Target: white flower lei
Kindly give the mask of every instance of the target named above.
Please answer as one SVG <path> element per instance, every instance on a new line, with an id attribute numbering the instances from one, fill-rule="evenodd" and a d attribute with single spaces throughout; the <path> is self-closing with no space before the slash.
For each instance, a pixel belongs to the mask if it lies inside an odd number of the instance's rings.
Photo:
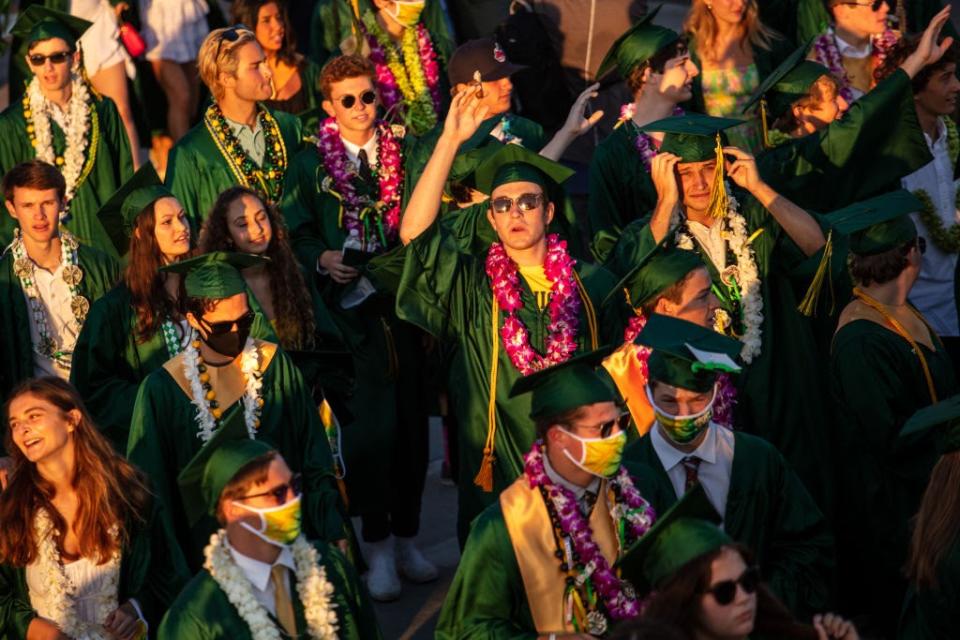
<path id="1" fill-rule="evenodd" d="M 763 316 L 763 303 L 759 273 L 754 253 L 749 243 L 746 220 L 739 212 L 739 204 L 734 197 L 730 195 L 727 214 L 721 222 L 726 225 L 721 234 L 736 259 L 736 265 L 728 266 L 721 275 L 721 279 L 730 278 L 734 279 L 740 291 L 742 320 L 745 330 L 740 339 L 743 344 L 741 355 L 745 363 L 750 363 L 760 353 Z M 681 225 L 678 209 L 671 220 L 671 228 L 675 229 L 675 242 L 680 249 L 694 250 L 693 240 Z"/>
<path id="2" fill-rule="evenodd" d="M 52 520 L 45 509 L 41 508 L 35 514 L 34 527 L 37 535 L 38 551 L 36 563 L 44 584 L 47 588 L 47 598 L 51 610 L 50 618 L 65 635 L 75 640 L 107 640 L 108 636 L 103 631 L 103 621 L 118 607 L 118 590 L 120 562 L 119 544 L 107 564 L 107 574 L 108 586 L 105 594 L 98 598 L 95 618 L 98 622 L 92 624 L 78 619 L 76 614 L 74 598 L 77 588 L 66 574 L 55 539 L 58 533 L 54 528 Z M 119 529 L 115 524 L 109 534 L 116 540 L 119 534 Z"/>
<path id="3" fill-rule="evenodd" d="M 250 439 L 255 439 L 258 427 L 261 404 L 262 376 L 260 370 L 260 355 L 253 339 L 248 337 L 241 358 L 241 368 L 245 381 L 245 392 L 242 398 L 245 422 Z M 200 379 L 200 354 L 195 342 L 191 341 L 184 350 L 184 373 L 190 384 L 192 401 L 197 410 L 196 420 L 200 429 L 198 435 L 204 444 L 211 438 L 216 427 L 216 420 L 206 399 L 206 392 Z"/>
<path id="4" fill-rule="evenodd" d="M 226 532 L 222 529 L 210 536 L 210 544 L 204 549 L 205 561 L 204 567 L 217 583 L 248 627 L 254 640 L 280 640 L 281 634 L 264 607 L 256 600 L 249 581 L 235 562 L 229 552 L 230 547 Z M 335 589 L 326 578 L 325 569 L 320 565 L 317 550 L 301 535 L 290 545 L 294 556 L 297 589 L 304 609 L 309 637 L 318 640 L 328 639 L 336 640 L 338 625 L 335 609 L 337 605 L 331 600 Z"/>
<path id="5" fill-rule="evenodd" d="M 38 79 L 34 77 L 28 86 L 29 116 L 25 114 L 28 126 L 33 126 L 33 142 L 37 158 L 61 169 L 66 183 L 66 203 L 70 202 L 74 196 L 82 175 L 86 159 L 86 151 L 89 142 L 91 99 L 86 83 L 77 75 L 73 75 L 71 96 L 66 115 L 66 146 L 63 158 L 63 166 L 59 168 L 53 145 L 53 139 L 48 108 L 48 102 L 41 92 Z M 60 216 L 65 217 L 67 213 L 66 207 Z"/>

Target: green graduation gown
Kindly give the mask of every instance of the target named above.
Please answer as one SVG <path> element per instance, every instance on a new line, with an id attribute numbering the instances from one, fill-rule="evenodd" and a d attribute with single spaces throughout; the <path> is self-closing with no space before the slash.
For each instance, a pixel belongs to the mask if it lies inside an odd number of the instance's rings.
<path id="1" fill-rule="evenodd" d="M 132 598 L 136 599 L 151 631 L 156 630 L 166 610 L 190 578 L 182 553 L 162 519 L 162 507 L 158 500 L 152 500 L 147 510 L 145 523 L 134 528 L 130 542 L 122 549 L 117 601 L 121 604 Z M 31 604 L 25 568 L 0 564 L 0 637 L 10 640 L 24 640 L 30 622 L 38 616 Z"/>
<path id="2" fill-rule="evenodd" d="M 201 121 L 190 130 L 171 150 L 165 183 L 182 205 L 195 230 L 199 229 L 220 193 L 240 183 L 231 170 L 230 165 L 219 149 L 205 123 Z M 287 167 L 302 146 L 302 130 L 300 118 L 284 112 L 269 110 L 277 121 L 285 149 Z"/>
<path id="3" fill-rule="evenodd" d="M 307 535 L 332 542 L 346 537 L 345 524 L 340 514 L 339 495 L 333 473 L 330 449 L 317 409 L 299 371 L 283 351 L 278 347 L 262 376 L 261 397 L 264 401 L 257 437 L 277 448 L 293 472 L 302 473 L 304 486 L 303 507 L 304 529 Z M 191 528 L 187 521 L 176 477 L 204 444 L 197 435 L 196 408 L 167 369 L 162 367 L 147 376 L 140 387 L 133 411 L 127 457 L 147 474 L 158 496 L 167 504 L 175 533 L 190 566 L 197 567 L 201 564 L 203 550 L 216 526 L 213 518 L 204 518 Z M 242 398 L 229 407 L 224 407 L 224 420 L 230 411 L 242 411 Z"/>
<path id="4" fill-rule="evenodd" d="M 953 543 L 941 561 L 937 571 L 938 585 L 934 588 L 919 588 L 911 586 L 907 594 L 902 611 L 897 638 L 901 640 L 938 640 L 957 637 L 960 632 L 960 608 L 956 607 L 960 599 L 960 537 Z"/>
<path id="5" fill-rule="evenodd" d="M 657 194 L 648 172 L 643 165 L 637 145 L 638 129 L 632 122 L 626 122 L 617 128 L 597 146 L 589 169 L 589 204 L 588 211 L 590 226 L 589 237 L 594 238 L 599 231 L 621 229 L 631 221 L 647 215 L 657 204 Z"/>
<path id="6" fill-rule="evenodd" d="M 488 427 L 488 411 L 493 333 L 491 315 L 493 298 L 485 268 L 486 254 L 464 253 L 445 225 L 435 223 L 408 245 L 397 300 L 397 310 L 399 317 L 456 346 L 448 382 L 448 390 L 460 430 L 458 447 L 460 463 L 458 530 L 461 542 L 465 540 L 471 520 L 522 472 L 522 459 L 535 439 L 529 395 L 508 398 L 512 385 L 520 377 L 497 335 L 497 352 L 495 460 L 493 467 L 493 492 L 485 492 L 472 482 L 481 465 Z M 521 277 L 521 296 L 524 306 L 516 315 L 528 330 L 531 345 L 539 353 L 545 353 L 549 309 L 538 310 L 535 297 Z M 578 263 L 576 268 L 595 309 L 615 284 L 610 272 L 591 265 Z M 585 305 L 581 305 L 577 351 L 590 351 L 592 347 Z"/>
<path id="7" fill-rule="evenodd" d="M 115 105 L 110 99 L 105 97 L 94 101 L 98 127 L 94 131 L 92 118 L 90 133 L 98 141 L 93 150 L 97 155 L 89 174 L 79 185 L 70 204 L 70 214 L 65 227 L 82 242 L 118 258 L 116 249 L 96 214 L 115 191 L 133 175 L 132 157 L 126 132 Z M 4 174 L 17 164 L 34 159 L 36 155 L 28 137 L 22 101 L 12 104 L 0 114 L 0 174 Z M 0 242 L 4 247 L 12 240 L 16 222 L 7 214 L 0 218 Z M 66 147 L 65 134 L 56 122 L 51 120 L 51 128 L 54 149 L 59 155 Z M 88 146 L 86 158 L 91 153 Z"/>
<path id="8" fill-rule="evenodd" d="M 0 260 L 0 334 L 3 342 L 0 351 L 0 400 L 5 400 L 13 387 L 23 380 L 34 377 L 33 349 L 30 332 L 30 311 L 19 280 L 14 271 L 13 252 L 7 251 Z M 115 259 L 91 247 L 81 244 L 78 249 L 78 262 L 83 274 L 80 286 L 83 295 L 92 304 L 111 289 L 120 277 L 120 267 Z"/>
<path id="9" fill-rule="evenodd" d="M 193 577 L 170 607 L 163 619 L 156 636 L 159 640 L 253 640 L 249 628 L 227 596 L 207 570 L 203 569 Z M 351 564 L 334 547 L 321 543 L 315 543 L 326 579 L 333 586 L 334 592 L 330 598 L 337 618 L 337 637 L 342 640 L 377 640 L 382 637 L 371 601 Z M 291 576 L 291 597 L 300 637 L 308 637 L 303 604 L 298 596 L 295 577 Z"/>
<path id="10" fill-rule="evenodd" d="M 766 440 L 737 431 L 734 435 L 734 456 L 723 523 L 724 530 L 735 540 L 745 545 L 754 552 L 765 581 L 779 598 L 801 620 L 829 606 L 834 564 L 832 535 L 823 515 L 800 480 L 780 453 Z M 634 478 L 637 488 L 658 513 L 663 513 L 679 499 L 648 435 L 626 448 L 623 464 Z"/>
<path id="11" fill-rule="evenodd" d="M 830 367 L 830 384 L 835 402 L 838 447 L 839 513 L 844 515 L 837 522 L 841 586 L 840 593 L 850 596 L 849 612 L 870 611 L 892 631 L 906 584 L 901 574 L 909 542 L 908 520 L 916 513 L 937 456 L 936 435 L 930 433 L 906 440 L 897 438 L 902 426 L 914 412 L 932 403 L 921 364 L 908 342 L 888 328 L 868 319 L 856 319 L 841 327 L 834 337 Z M 959 392 L 952 364 L 941 342 L 936 338 L 936 352 L 921 344 L 940 401 Z"/>

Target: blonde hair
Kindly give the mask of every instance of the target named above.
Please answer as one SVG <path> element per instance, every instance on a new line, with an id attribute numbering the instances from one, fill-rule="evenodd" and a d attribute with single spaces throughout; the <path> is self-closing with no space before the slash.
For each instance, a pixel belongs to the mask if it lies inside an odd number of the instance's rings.
<path id="1" fill-rule="evenodd" d="M 256 38 L 253 32 L 246 29 L 235 29 L 231 27 L 216 29 L 209 34 L 202 44 L 197 57 L 199 75 L 216 100 L 222 99 L 225 93 L 223 85 L 219 80 L 219 73 L 235 74 L 239 65 L 239 59 L 238 52 L 241 47 L 251 42 L 256 43 Z M 224 36 L 229 31 L 236 31 L 237 39 L 233 41 L 226 40 Z"/>
<path id="2" fill-rule="evenodd" d="M 691 40 L 696 43 L 697 52 L 700 58 L 715 59 L 708 53 L 714 44 L 717 33 L 716 20 L 707 4 L 709 0 L 693 0 L 691 8 L 683 24 L 684 31 L 689 34 Z M 757 0 L 747 0 L 746 10 L 741 23 L 742 34 L 740 41 L 741 46 L 748 44 L 759 47 L 766 50 L 770 50 L 773 40 L 779 38 L 777 32 L 763 24 L 760 19 Z"/>

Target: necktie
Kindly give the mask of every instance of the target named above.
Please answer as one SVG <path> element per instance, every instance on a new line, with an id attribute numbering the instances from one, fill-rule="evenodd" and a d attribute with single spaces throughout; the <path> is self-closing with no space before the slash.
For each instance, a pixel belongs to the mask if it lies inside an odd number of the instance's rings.
<path id="1" fill-rule="evenodd" d="M 274 587 L 274 598 L 276 613 L 276 617 L 283 627 L 287 634 L 294 638 L 298 637 L 294 610 L 291 598 L 288 590 L 286 577 L 287 573 L 287 568 L 282 565 L 277 564 L 272 566 L 271 571 L 271 577 Z"/>
<path id="2" fill-rule="evenodd" d="M 701 458 L 694 456 L 687 456 L 681 460 L 686 476 L 685 478 L 684 491 L 687 492 L 698 482 L 698 470 L 701 463 Z"/>
<path id="3" fill-rule="evenodd" d="M 373 175 L 368 158 L 367 153 L 364 149 L 360 149 L 358 155 L 358 174 L 362 181 L 367 182 L 371 182 L 373 179 Z"/>

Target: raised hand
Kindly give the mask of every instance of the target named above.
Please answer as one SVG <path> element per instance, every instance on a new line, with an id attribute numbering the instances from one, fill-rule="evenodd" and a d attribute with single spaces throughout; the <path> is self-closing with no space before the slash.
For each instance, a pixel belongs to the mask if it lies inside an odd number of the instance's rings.
<path id="1" fill-rule="evenodd" d="M 734 157 L 734 162 L 726 162 L 726 174 L 738 185 L 752 193 L 760 186 L 764 184 L 760 177 L 754 156 L 735 147 L 728 146 L 723 148 L 723 153 Z"/>
<path id="2" fill-rule="evenodd" d="M 853 624 L 836 614 L 830 613 L 818 614 L 813 617 L 813 625 L 817 632 L 818 636 L 818 640 L 859 640 L 858 632 Z"/>
<path id="3" fill-rule="evenodd" d="M 943 28 L 950 16 L 951 5 L 948 4 L 932 18 L 921 37 L 916 50 L 905 60 L 901 66 L 912 79 L 924 66 L 938 62 L 953 43 L 953 38 L 949 36 L 944 38 L 941 42 L 937 42 Z"/>
<path id="4" fill-rule="evenodd" d="M 658 154 L 652 159 L 650 173 L 657 195 L 658 200 L 650 221 L 650 228 L 654 238 L 658 243 L 669 231 L 671 218 L 680 202 L 681 197 L 676 168 L 681 158 L 673 154 L 664 152 Z"/>
<path id="5" fill-rule="evenodd" d="M 454 96 L 445 120 L 443 134 L 454 138 L 458 144 L 465 142 L 476 132 L 480 125 L 486 119 L 490 107 L 481 103 L 477 96 L 480 87 L 473 85 L 468 85 L 464 90 Z"/>
<path id="6" fill-rule="evenodd" d="M 604 113 L 602 110 L 596 111 L 588 117 L 585 116 L 585 111 L 589 100 L 598 96 L 599 83 L 595 83 L 587 88 L 578 96 L 569 112 L 563 128 L 571 137 L 577 137 L 589 131 L 602 117 Z"/>

